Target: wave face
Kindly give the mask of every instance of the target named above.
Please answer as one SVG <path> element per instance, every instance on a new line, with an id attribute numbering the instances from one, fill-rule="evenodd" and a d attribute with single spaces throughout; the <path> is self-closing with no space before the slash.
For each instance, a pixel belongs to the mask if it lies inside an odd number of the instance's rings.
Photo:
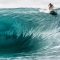
<path id="1" fill-rule="evenodd" d="M 39 10 L 42 10 L 38 8 L 13 8 L 15 9 L 11 8 L 9 9 L 0 9 L 0 53 L 19 53 L 18 56 L 21 52 L 22 54 L 20 55 L 25 55 L 23 54 L 29 55 L 34 54 L 32 55 L 46 56 L 46 55 L 49 56 L 60 55 L 59 52 L 60 54 L 60 49 L 59 51 L 60 47 L 60 15 L 59 17 L 60 13 L 60 9 L 55 9 L 55 12 L 56 10 L 58 14 L 56 18 L 55 16 L 49 14 L 49 13 L 40 12 Z"/>

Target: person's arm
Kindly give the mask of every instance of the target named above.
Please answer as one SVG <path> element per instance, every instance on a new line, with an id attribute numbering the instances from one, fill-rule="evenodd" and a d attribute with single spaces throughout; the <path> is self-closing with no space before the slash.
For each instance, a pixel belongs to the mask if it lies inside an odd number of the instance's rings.
<path id="1" fill-rule="evenodd" d="M 48 8 L 50 11 L 50 5 L 49 3 Z"/>
<path id="2" fill-rule="evenodd" d="M 52 7 L 54 7 L 53 3 L 52 5 L 51 3 Z"/>

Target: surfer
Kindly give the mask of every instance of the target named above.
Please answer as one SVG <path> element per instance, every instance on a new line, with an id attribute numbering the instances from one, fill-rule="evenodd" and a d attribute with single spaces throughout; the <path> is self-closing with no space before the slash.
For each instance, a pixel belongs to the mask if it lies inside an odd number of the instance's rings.
<path id="1" fill-rule="evenodd" d="M 49 6 L 49 11 L 54 11 L 53 8 L 54 8 L 53 4 L 49 3 L 48 8 Z"/>
<path id="2" fill-rule="evenodd" d="M 54 11 L 53 7 L 54 8 L 53 4 L 49 3 L 48 8 L 49 6 L 49 13 L 53 15 L 57 15 L 58 14 Z"/>

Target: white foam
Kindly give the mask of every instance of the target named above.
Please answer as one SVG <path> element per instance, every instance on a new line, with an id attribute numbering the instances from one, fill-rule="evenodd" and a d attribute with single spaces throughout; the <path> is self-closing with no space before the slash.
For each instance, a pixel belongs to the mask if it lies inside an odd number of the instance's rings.
<path id="1" fill-rule="evenodd" d="M 40 9 L 39 11 L 41 12 L 48 13 L 49 13 L 48 9 Z"/>

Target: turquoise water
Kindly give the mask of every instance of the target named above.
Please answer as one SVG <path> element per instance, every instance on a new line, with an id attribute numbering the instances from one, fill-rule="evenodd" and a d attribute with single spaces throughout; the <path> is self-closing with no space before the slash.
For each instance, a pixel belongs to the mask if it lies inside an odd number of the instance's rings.
<path id="1" fill-rule="evenodd" d="M 0 59 L 7 60 L 50 60 L 48 59 L 53 60 L 57 60 L 55 59 L 59 60 L 60 58 L 60 11 L 59 13 L 60 9 L 55 9 L 55 11 L 56 11 L 58 15 L 56 16 L 54 16 L 48 13 L 42 12 L 39 11 L 42 9 L 36 8 L 8 8 L 10 9 L 6 8 L 4 9 L 0 9 Z"/>

